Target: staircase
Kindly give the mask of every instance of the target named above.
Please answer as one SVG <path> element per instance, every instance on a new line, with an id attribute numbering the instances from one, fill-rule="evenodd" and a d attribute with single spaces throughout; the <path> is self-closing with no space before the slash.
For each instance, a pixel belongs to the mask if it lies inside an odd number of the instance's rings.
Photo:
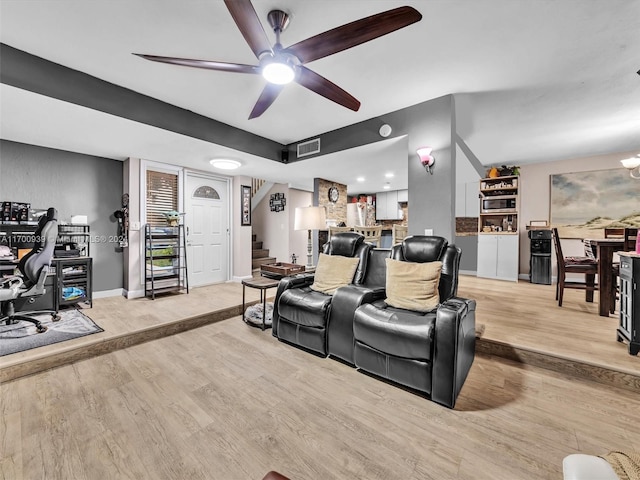
<path id="1" fill-rule="evenodd" d="M 269 249 L 263 249 L 263 241 L 256 241 L 256 236 L 254 233 L 252 236 L 252 270 L 259 270 L 261 265 L 269 263 L 274 263 L 278 260 L 274 257 L 269 256 Z"/>

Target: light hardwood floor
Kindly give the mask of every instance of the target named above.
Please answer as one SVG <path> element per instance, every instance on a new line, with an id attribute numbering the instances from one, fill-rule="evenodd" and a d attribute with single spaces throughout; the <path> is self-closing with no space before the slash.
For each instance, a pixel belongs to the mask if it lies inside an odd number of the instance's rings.
<path id="1" fill-rule="evenodd" d="M 477 323 L 486 326 L 477 351 L 496 355 L 615 385 L 640 391 L 640 357 L 628 356 L 627 345 L 614 341 L 618 321 L 617 316 L 602 317 L 597 314 L 597 293 L 595 303 L 585 303 L 584 292 L 566 289 L 564 307 L 558 307 L 555 299 L 555 286 L 539 285 L 522 282 L 508 282 L 460 276 L 459 296 L 477 299 Z M 143 299 L 127 300 L 121 297 L 95 299 L 93 308 L 84 311 L 106 331 L 101 333 L 6 356 L 0 357 L 0 381 L 5 381 L 67 363 L 179 332 L 241 314 L 242 286 L 236 282 L 192 289 L 190 294 L 159 297 L 155 300 Z M 254 303 L 260 298 L 258 290 L 246 288 L 247 302 Z M 273 295 L 276 289 L 270 289 L 268 295 Z"/>
<path id="2" fill-rule="evenodd" d="M 339 362 L 315 356 L 277 341 L 270 333 L 246 326 L 238 316 L 216 323 L 4 383 L 0 405 L 0 470 L 3 479 L 260 479 L 272 468 L 296 480 L 365 479 L 377 480 L 458 479 L 524 480 L 560 479 L 562 457 L 573 452 L 603 454 L 613 449 L 640 449 L 640 399 L 637 393 L 603 386 L 550 371 L 494 357 L 477 356 L 454 411 L 363 374 Z"/>

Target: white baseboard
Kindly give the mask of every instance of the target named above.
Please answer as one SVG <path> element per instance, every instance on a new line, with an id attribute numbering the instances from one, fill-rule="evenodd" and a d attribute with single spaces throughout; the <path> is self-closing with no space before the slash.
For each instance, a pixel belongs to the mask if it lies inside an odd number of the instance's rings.
<path id="1" fill-rule="evenodd" d="M 128 291 L 123 289 L 123 295 L 128 299 L 141 298 L 145 296 L 145 291 L 143 290 L 138 290 Z"/>
<path id="2" fill-rule="evenodd" d="M 477 272 L 476 271 L 460 270 L 459 269 L 459 274 L 462 275 L 477 276 Z"/>
<path id="3" fill-rule="evenodd" d="M 110 290 L 93 292 L 92 297 L 93 299 L 104 298 L 120 296 L 126 296 L 125 293 L 126 292 L 124 289 L 120 288 L 121 289 L 114 289 Z"/>
<path id="4" fill-rule="evenodd" d="M 253 278 L 252 275 L 248 275 L 250 276 L 234 276 L 231 281 L 237 283 L 241 283 L 243 279 L 244 280 L 245 280 Z"/>

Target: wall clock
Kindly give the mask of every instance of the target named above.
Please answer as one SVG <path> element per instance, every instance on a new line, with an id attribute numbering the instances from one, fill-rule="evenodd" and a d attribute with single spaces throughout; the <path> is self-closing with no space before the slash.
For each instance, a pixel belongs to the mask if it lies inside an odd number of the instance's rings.
<path id="1" fill-rule="evenodd" d="M 339 198 L 339 192 L 337 188 L 338 187 L 332 186 L 328 191 L 328 196 L 329 200 L 333 203 L 337 202 Z"/>

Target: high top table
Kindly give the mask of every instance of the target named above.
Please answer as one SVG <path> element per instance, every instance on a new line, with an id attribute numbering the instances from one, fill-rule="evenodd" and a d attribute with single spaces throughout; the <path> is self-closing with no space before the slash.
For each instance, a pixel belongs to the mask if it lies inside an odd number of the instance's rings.
<path id="1" fill-rule="evenodd" d="M 591 245 L 595 245 L 597 249 L 598 268 L 599 312 L 599 316 L 608 316 L 615 311 L 615 305 L 611 301 L 611 294 L 612 290 L 615 286 L 613 281 L 611 272 L 613 267 L 613 253 L 622 250 L 624 243 L 624 238 L 600 238 L 598 239 L 588 239 Z"/>

